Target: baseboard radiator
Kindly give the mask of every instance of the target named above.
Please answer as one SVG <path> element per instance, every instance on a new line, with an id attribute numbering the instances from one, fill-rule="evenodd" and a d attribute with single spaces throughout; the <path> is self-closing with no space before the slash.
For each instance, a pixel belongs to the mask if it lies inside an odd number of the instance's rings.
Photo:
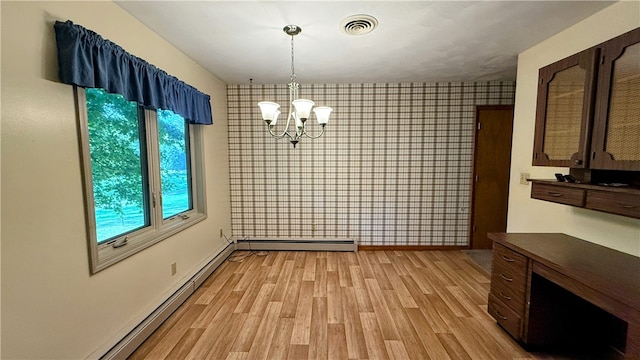
<path id="1" fill-rule="evenodd" d="M 356 239 L 346 238 L 242 238 L 233 240 L 236 242 L 236 250 L 246 250 L 273 251 L 277 250 L 292 251 L 330 251 L 357 252 L 358 246 Z"/>
<path id="2" fill-rule="evenodd" d="M 235 249 L 234 245 L 230 244 L 210 261 L 181 287 L 121 340 L 99 359 L 102 360 L 109 360 L 126 359 L 190 296 L 199 288 L 202 284 L 231 254 Z"/>

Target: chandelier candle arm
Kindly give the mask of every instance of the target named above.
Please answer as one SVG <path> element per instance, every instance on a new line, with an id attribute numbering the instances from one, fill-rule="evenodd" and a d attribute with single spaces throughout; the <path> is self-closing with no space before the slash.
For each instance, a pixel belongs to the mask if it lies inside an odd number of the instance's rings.
<path id="1" fill-rule="evenodd" d="M 291 36 L 291 73 L 289 86 L 289 110 L 287 113 L 287 120 L 283 131 L 280 135 L 273 132 L 280 113 L 279 104 L 273 102 L 265 101 L 258 103 L 263 119 L 267 125 L 270 135 L 277 139 L 288 137 L 294 148 L 299 141 L 300 137 L 305 136 L 311 139 L 316 139 L 323 135 L 325 131 L 325 127 L 328 122 L 332 109 L 331 107 L 321 106 L 314 108 L 315 103 L 307 99 L 298 99 L 298 93 L 299 85 L 296 81 L 296 77 L 294 69 L 294 36 L 298 35 L 303 29 L 295 25 L 287 25 L 282 29 L 286 34 Z M 316 117 L 317 121 L 321 128 L 321 132 L 318 136 L 309 135 L 306 130 L 306 121 L 310 118 L 312 109 Z M 289 133 L 289 127 L 292 117 L 295 127 L 295 132 Z"/>

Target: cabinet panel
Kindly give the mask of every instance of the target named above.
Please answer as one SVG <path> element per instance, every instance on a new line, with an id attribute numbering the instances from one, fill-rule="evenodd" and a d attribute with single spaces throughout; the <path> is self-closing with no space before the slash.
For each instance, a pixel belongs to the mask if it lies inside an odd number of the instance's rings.
<path id="1" fill-rule="evenodd" d="M 531 190 L 531 197 L 534 198 L 579 207 L 583 207 L 585 203 L 585 189 L 571 188 L 547 184 L 533 182 Z"/>
<path id="2" fill-rule="evenodd" d="M 518 339 L 521 337 L 521 317 L 516 313 L 500 301 L 492 294 L 489 296 L 488 307 L 488 311 L 492 317 L 496 320 L 499 325 L 515 338 Z"/>
<path id="3" fill-rule="evenodd" d="M 640 218 L 640 195 L 624 193 L 613 193 L 605 191 L 595 190 L 587 190 L 586 205 L 585 207 L 588 208 L 631 217 Z"/>
<path id="4" fill-rule="evenodd" d="M 536 114 L 536 129 L 534 141 L 534 165 L 586 167 L 588 163 L 591 129 L 591 121 L 593 117 L 596 65 L 598 49 L 593 48 L 582 52 L 540 69 L 539 75 L 538 96 Z"/>
<path id="5" fill-rule="evenodd" d="M 591 167 L 595 169 L 626 170 L 640 170 L 640 28 L 610 40 L 602 45 L 602 59 L 599 72 L 598 91 L 594 124 L 592 161 Z"/>
<path id="6" fill-rule="evenodd" d="M 524 314 L 525 306 L 526 280 L 521 284 L 524 286 L 509 286 L 503 281 L 495 281 L 492 277 L 491 288 L 491 294 L 501 301 L 501 302 L 509 307 L 518 314 Z"/>

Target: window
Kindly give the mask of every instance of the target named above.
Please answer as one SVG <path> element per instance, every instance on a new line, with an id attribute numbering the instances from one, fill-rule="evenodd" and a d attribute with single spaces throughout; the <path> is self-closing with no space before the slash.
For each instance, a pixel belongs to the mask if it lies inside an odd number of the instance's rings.
<path id="1" fill-rule="evenodd" d="M 80 119 L 87 219 L 91 254 L 91 266 L 93 274 L 206 218 L 204 198 L 201 133 L 198 126 L 192 126 L 179 115 L 169 110 L 147 110 L 117 94 L 111 94 L 101 89 L 77 87 Z"/>

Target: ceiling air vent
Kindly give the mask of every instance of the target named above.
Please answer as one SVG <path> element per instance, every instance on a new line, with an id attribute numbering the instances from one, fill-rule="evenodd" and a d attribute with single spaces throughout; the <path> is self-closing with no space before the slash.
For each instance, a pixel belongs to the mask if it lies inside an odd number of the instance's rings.
<path id="1" fill-rule="evenodd" d="M 342 20 L 340 26 L 343 32 L 349 35 L 363 35 L 371 32 L 377 27 L 378 23 L 377 19 L 375 17 L 368 15 L 364 15 L 356 15 L 350 16 Z"/>

